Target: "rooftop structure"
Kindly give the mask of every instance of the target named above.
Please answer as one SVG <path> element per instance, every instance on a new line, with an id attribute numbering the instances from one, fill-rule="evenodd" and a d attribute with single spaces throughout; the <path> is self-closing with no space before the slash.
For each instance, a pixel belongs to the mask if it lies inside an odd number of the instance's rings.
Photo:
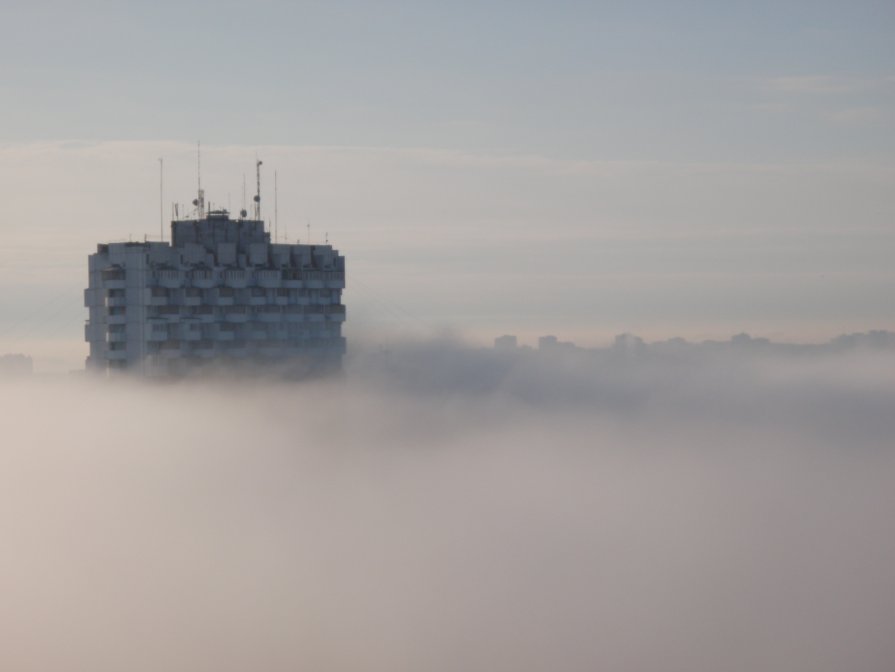
<path id="1" fill-rule="evenodd" d="M 171 224 L 171 242 L 129 242 L 100 244 L 89 258 L 89 284 L 84 296 L 89 315 L 84 334 L 90 346 L 87 368 L 98 372 L 129 371 L 148 376 L 180 375 L 210 363 L 283 368 L 292 374 L 338 368 L 346 347 L 341 331 L 346 312 L 340 296 L 345 285 L 345 259 L 330 245 L 272 243 L 256 204 L 254 219 L 247 219 L 245 210 L 234 220 L 226 210 L 205 211 L 201 188 L 194 219 L 175 220 Z"/>

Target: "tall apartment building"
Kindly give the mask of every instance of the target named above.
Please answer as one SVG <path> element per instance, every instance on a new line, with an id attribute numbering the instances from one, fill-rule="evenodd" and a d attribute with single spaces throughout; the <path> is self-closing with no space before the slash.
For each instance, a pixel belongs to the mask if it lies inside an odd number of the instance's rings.
<path id="1" fill-rule="evenodd" d="M 201 203 L 195 218 L 171 222 L 171 242 L 129 242 L 100 244 L 89 258 L 89 285 L 84 294 L 89 313 L 84 335 L 90 346 L 87 368 L 103 372 L 125 370 L 149 376 L 180 375 L 208 363 L 232 365 L 271 366 L 296 373 L 337 368 L 346 349 L 341 330 L 346 315 L 341 296 L 345 283 L 345 259 L 330 245 L 272 243 L 261 219 L 231 219 L 227 210 L 204 212 Z"/>

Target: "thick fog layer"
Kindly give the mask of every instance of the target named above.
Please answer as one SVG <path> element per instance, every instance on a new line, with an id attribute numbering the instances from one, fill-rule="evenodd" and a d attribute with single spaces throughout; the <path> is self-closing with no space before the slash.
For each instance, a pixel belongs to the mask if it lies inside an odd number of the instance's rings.
<path id="1" fill-rule="evenodd" d="M 678 358 L 513 357 L 432 343 L 364 355 L 337 381 L 291 385 L 223 380 L 169 384 L 37 380 L 0 383 L 4 439 L 0 451 L 0 667 L 6 671 L 292 671 L 296 670 L 445 671 L 683 671 L 889 672 L 895 663 L 895 449 L 895 356 L 886 353 Z"/>

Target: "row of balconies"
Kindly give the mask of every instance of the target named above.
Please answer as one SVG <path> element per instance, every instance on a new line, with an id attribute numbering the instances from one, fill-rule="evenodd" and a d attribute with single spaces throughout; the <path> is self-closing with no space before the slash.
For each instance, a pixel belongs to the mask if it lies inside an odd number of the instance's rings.
<path id="1" fill-rule="evenodd" d="M 342 323 L 345 319 L 345 307 L 340 305 L 306 307 L 298 306 L 290 306 L 284 309 L 274 306 L 265 306 L 265 313 L 243 306 L 232 307 L 220 312 L 210 311 L 191 315 L 184 319 L 176 319 L 169 321 L 151 322 L 144 332 L 148 341 L 167 341 L 171 333 L 178 333 L 188 340 L 197 340 L 203 329 L 216 324 L 225 334 L 228 329 L 234 329 L 241 324 L 254 325 L 257 331 L 266 333 L 269 327 L 262 327 L 261 325 L 302 323 L 323 325 Z M 112 342 L 125 342 L 126 332 L 117 328 L 126 326 L 126 315 L 117 315 L 107 317 L 107 329 L 105 333 L 92 331 L 98 327 L 89 322 L 85 323 L 85 341 L 91 341 L 94 333 L 97 338 Z M 149 320 L 164 319 L 150 316 Z M 275 313 L 270 309 L 277 309 Z"/>
<path id="2" fill-rule="evenodd" d="M 295 339 L 285 341 L 273 340 L 245 341 L 241 339 L 224 342 L 207 340 L 191 343 L 173 340 L 150 347 L 149 354 L 154 354 L 164 358 L 197 357 L 202 358 L 266 356 L 284 357 L 301 354 L 310 350 L 319 350 L 323 349 L 335 352 L 345 352 L 345 337 L 337 336 L 335 337 L 309 337 L 301 340 Z"/>
<path id="3" fill-rule="evenodd" d="M 345 271 L 334 271 L 287 269 L 218 269 L 184 270 L 159 269 L 153 272 L 154 278 L 159 287 L 172 289 L 188 286 L 199 288 L 211 288 L 217 286 L 223 286 L 239 289 L 255 286 L 266 288 L 291 287 L 326 288 L 340 289 L 345 285 Z M 104 286 L 109 287 L 108 281 L 103 279 Z"/>
<path id="4" fill-rule="evenodd" d="M 344 321 L 347 309 L 341 304 L 319 304 L 317 305 L 263 305 L 259 306 L 241 305 L 212 306 L 206 305 L 192 307 L 166 306 L 150 308 L 147 316 L 151 319 L 168 317 L 174 319 L 188 318 L 204 322 L 224 321 L 235 322 L 244 322 L 256 320 L 268 322 L 276 322 L 286 320 L 300 321 L 305 320 L 325 320 L 339 322 Z"/>
<path id="5" fill-rule="evenodd" d="M 316 290 L 280 288 L 274 289 L 252 288 L 241 290 L 225 287 L 217 287 L 206 290 L 192 287 L 181 290 L 172 290 L 160 287 L 144 288 L 144 301 L 146 305 L 153 306 L 179 305 L 194 306 L 206 305 L 219 306 L 245 305 L 260 306 L 271 304 L 284 306 L 292 304 L 307 305 L 315 304 L 326 305 L 331 303 L 332 296 L 330 290 Z M 115 294 L 106 298 L 106 306 L 125 306 L 126 302 L 123 295 Z M 335 298 L 339 298 L 339 291 Z"/>
<path id="6" fill-rule="evenodd" d="M 228 323 L 210 324 L 176 324 L 153 324 L 145 333 L 147 341 L 153 343 L 160 343 L 176 340 L 190 341 L 213 340 L 235 340 L 239 338 L 254 340 L 266 340 L 270 339 L 287 341 L 322 334 L 337 334 L 339 329 L 329 325 L 317 325 L 297 328 L 292 325 L 281 324 L 281 326 L 272 328 L 257 323 L 243 326 Z M 114 340 L 125 341 L 124 334 L 110 334 L 106 335 L 109 341 Z"/>
<path id="7" fill-rule="evenodd" d="M 333 298 L 339 299 L 341 290 L 294 288 L 281 287 L 274 289 L 255 287 L 237 290 L 230 287 L 217 286 L 206 290 L 194 287 L 179 289 L 171 289 L 163 287 L 147 287 L 142 289 L 142 303 L 149 306 L 185 305 L 190 306 L 213 305 L 222 306 L 243 304 L 257 306 L 271 304 L 284 306 L 292 304 L 307 305 L 315 304 L 324 305 L 330 304 Z M 96 305 L 112 308 L 123 308 L 129 304 L 129 298 L 125 289 L 106 289 L 100 294 L 98 303 L 92 300 L 94 290 L 88 289 L 85 293 L 85 303 L 88 307 Z"/>

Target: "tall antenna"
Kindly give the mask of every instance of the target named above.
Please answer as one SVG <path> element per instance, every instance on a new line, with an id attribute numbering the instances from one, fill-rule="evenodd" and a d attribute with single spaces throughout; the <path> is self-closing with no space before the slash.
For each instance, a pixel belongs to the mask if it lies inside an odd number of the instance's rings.
<path id="1" fill-rule="evenodd" d="M 307 244 L 310 245 L 311 243 L 311 225 L 310 220 L 307 220 Z"/>
<path id="2" fill-rule="evenodd" d="M 274 242 L 278 242 L 278 201 L 277 178 L 277 172 L 275 169 L 275 200 L 274 205 L 275 209 L 274 216 Z"/>
<path id="3" fill-rule="evenodd" d="M 245 211 L 246 209 L 246 177 L 244 172 L 243 174 L 243 180 L 242 203 L 242 210 Z"/>
<path id="4" fill-rule="evenodd" d="M 261 187 L 260 168 L 263 162 L 256 159 L 256 195 L 254 196 L 255 208 L 255 219 L 261 221 L 261 198 L 260 191 Z"/>
<path id="5" fill-rule="evenodd" d="M 201 145 L 200 141 L 197 141 L 197 197 L 193 203 L 197 209 L 197 219 L 203 219 L 205 211 L 204 194 L 201 184 Z"/>
<path id="6" fill-rule="evenodd" d="M 164 203 L 163 194 L 163 158 L 158 158 L 160 170 L 159 195 L 160 215 L 160 240 L 164 243 L 164 216 L 163 201 Z"/>

